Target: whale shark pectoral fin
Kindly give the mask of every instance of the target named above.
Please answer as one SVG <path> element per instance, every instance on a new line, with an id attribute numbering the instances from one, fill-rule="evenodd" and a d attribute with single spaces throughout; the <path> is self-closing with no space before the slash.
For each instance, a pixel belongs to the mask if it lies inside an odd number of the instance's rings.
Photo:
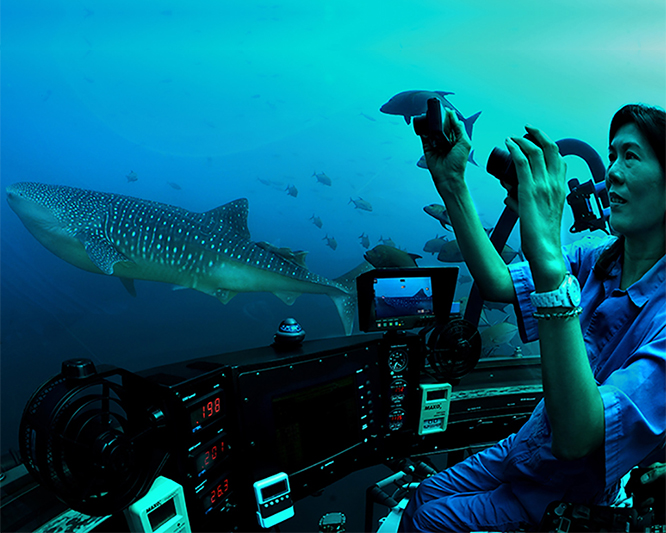
<path id="1" fill-rule="evenodd" d="M 131 296 L 136 297 L 137 293 L 134 284 L 134 279 L 132 278 L 120 277 L 119 279 L 125 288 Z"/>
<path id="2" fill-rule="evenodd" d="M 215 291 L 215 297 L 223 304 L 227 304 L 238 292 L 227 289 L 222 289 L 220 288 Z"/>
<path id="3" fill-rule="evenodd" d="M 109 242 L 97 236 L 82 239 L 82 243 L 89 258 L 95 266 L 99 268 L 104 273 L 108 275 L 113 275 L 114 271 L 114 265 L 119 262 L 131 262 L 131 260 L 121 253 Z"/>
<path id="4" fill-rule="evenodd" d="M 296 299 L 302 293 L 295 292 L 283 291 L 281 292 L 274 292 L 273 294 L 281 300 L 287 305 L 293 305 Z"/>

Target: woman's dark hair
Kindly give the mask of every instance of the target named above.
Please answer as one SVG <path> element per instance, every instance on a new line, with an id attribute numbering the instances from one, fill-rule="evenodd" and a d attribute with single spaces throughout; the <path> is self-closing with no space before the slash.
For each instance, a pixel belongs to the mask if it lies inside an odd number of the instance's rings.
<path id="1" fill-rule="evenodd" d="M 665 166 L 666 134 L 666 114 L 663 109 L 642 104 L 627 104 L 617 111 L 611 122 L 609 133 L 609 146 L 621 127 L 628 124 L 634 124 L 649 143 L 658 160 L 663 174 Z M 594 267 L 594 275 L 600 279 L 605 279 L 609 276 L 611 265 L 622 255 L 624 248 L 624 238 L 622 235 L 601 253 Z"/>
<path id="2" fill-rule="evenodd" d="M 641 133 L 647 140 L 656 156 L 663 172 L 665 167 L 666 131 L 666 114 L 663 109 L 642 104 L 628 104 L 616 112 L 611 122 L 609 133 L 609 145 L 613 140 L 619 129 L 623 126 L 631 123 L 635 124 Z"/>

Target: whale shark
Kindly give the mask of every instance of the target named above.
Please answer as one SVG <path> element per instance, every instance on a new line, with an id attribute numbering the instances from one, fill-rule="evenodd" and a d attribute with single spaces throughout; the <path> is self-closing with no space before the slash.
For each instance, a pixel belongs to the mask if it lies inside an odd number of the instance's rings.
<path id="1" fill-rule="evenodd" d="M 366 262 L 335 280 L 308 271 L 304 263 L 305 252 L 293 252 L 287 248 L 278 248 L 267 243 L 251 241 L 247 223 L 250 202 L 244 197 L 204 212 L 194 212 L 175 206 L 133 197 L 66 186 L 29 182 L 19 182 L 6 187 L 8 203 L 30 233 L 46 248 L 64 261 L 89 272 L 119 277 L 129 292 L 135 294 L 134 279 L 162 282 L 196 290 L 212 296 L 225 304 L 239 292 L 271 292 L 290 306 L 301 293 L 327 294 L 334 302 L 347 335 L 351 334 L 356 310 L 355 277 L 372 267 Z"/>

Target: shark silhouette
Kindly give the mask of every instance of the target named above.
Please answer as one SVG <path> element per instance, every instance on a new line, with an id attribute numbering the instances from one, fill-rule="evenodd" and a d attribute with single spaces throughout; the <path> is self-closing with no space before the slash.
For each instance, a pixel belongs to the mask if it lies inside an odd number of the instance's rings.
<path id="1" fill-rule="evenodd" d="M 63 186 L 22 182 L 9 185 L 6 190 L 8 202 L 31 234 L 50 251 L 65 261 L 86 271 L 119 277 L 130 293 L 135 294 L 133 279 L 139 279 L 163 282 L 197 290 L 215 297 L 225 304 L 238 292 L 271 292 L 290 306 L 301 293 L 327 294 L 335 303 L 346 333 L 351 334 L 356 308 L 355 276 L 372 267 L 366 263 L 333 281 L 311 272 L 305 266 L 303 253 L 251 241 L 247 223 L 249 204 L 245 197 L 202 213 L 189 211 L 175 206 L 121 195 Z"/>

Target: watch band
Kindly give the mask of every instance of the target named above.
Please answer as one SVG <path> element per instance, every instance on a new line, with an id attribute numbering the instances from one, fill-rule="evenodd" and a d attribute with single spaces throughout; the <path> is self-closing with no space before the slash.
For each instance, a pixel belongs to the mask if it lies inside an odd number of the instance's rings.
<path id="1" fill-rule="evenodd" d="M 538 308 L 551 308 L 556 307 L 575 308 L 579 306 L 581 300 L 580 287 L 577 279 L 571 274 L 567 273 L 561 285 L 556 290 L 541 293 L 533 292 L 529 295 L 534 306 Z"/>

